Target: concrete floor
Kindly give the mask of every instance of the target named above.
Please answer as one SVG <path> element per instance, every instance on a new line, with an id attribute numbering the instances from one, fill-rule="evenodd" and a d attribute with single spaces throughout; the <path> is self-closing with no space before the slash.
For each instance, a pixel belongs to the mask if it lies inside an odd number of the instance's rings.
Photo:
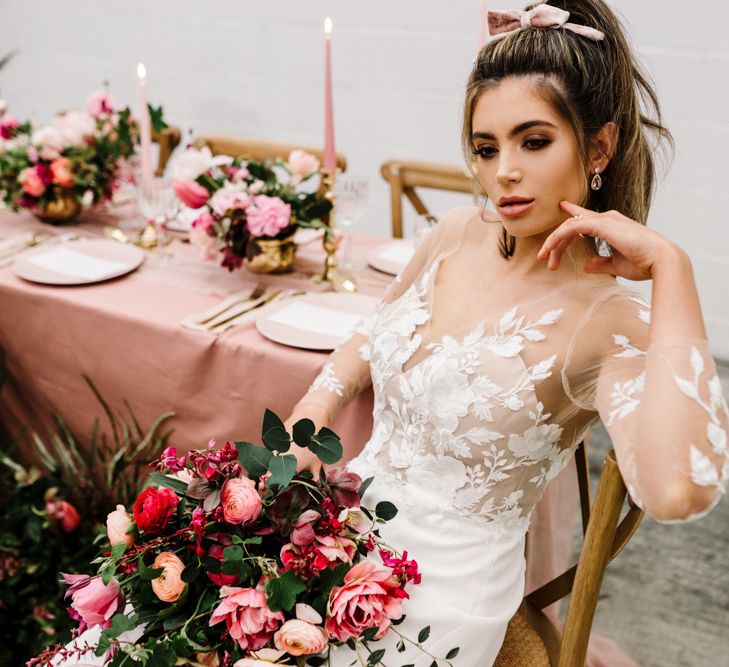
<path id="1" fill-rule="evenodd" d="M 615 640 L 643 667 L 729 667 L 729 498 L 725 497 L 708 516 L 696 522 L 676 525 L 665 525 L 646 518 L 623 552 L 608 568 L 603 586 L 594 626 L 599 632 Z M 600 427 L 594 431 L 590 451 L 590 463 L 595 481 L 610 445 L 606 432 Z M 717 363 L 725 394 L 729 398 L 729 364 Z"/>

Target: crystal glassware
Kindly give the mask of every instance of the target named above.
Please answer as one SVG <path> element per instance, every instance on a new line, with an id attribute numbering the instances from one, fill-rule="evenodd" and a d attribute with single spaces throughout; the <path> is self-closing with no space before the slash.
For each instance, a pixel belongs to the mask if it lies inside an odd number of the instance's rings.
<path id="1" fill-rule="evenodd" d="M 334 189 L 335 201 L 335 207 L 334 211 L 336 224 L 342 231 L 342 248 L 341 263 L 343 268 L 352 269 L 354 263 L 351 257 L 351 227 L 361 219 L 366 209 L 368 184 L 368 180 L 348 177 L 340 177 L 337 181 Z"/>

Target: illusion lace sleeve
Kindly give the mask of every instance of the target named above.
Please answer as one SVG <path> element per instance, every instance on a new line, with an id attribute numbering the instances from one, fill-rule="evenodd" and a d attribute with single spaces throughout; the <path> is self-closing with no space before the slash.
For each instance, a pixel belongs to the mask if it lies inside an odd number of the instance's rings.
<path id="1" fill-rule="evenodd" d="M 632 497 L 645 511 L 661 521 L 681 521 L 702 517 L 716 504 L 724 492 L 729 478 L 729 450 L 727 446 L 729 413 L 707 340 L 675 340 L 649 344 L 650 308 L 642 298 L 624 291 L 610 294 L 593 307 L 575 331 L 566 363 L 565 388 L 580 407 L 598 412 L 610 435 L 624 479 Z"/>
<path id="2" fill-rule="evenodd" d="M 339 411 L 356 395 L 371 384 L 369 361 L 369 344 L 370 334 L 379 313 L 379 307 L 374 313 L 360 322 L 356 327 L 353 334 L 331 354 L 321 371 L 297 406 L 297 410 L 305 411 L 307 407 L 315 407 L 319 411 L 323 411 L 332 422 Z M 383 303 L 389 303 L 401 296 L 428 264 L 432 257 L 431 250 L 433 237 L 438 234 L 434 231 L 419 245 L 411 261 L 393 281 L 383 297 Z"/>

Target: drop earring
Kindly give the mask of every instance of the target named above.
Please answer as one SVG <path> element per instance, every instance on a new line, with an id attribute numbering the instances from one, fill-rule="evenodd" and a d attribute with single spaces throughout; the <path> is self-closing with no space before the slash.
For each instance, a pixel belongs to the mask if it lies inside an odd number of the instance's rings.
<path id="1" fill-rule="evenodd" d="M 599 174 L 600 170 L 600 167 L 595 167 L 595 173 L 591 181 L 591 190 L 595 191 L 599 190 L 602 186 L 602 180 Z"/>

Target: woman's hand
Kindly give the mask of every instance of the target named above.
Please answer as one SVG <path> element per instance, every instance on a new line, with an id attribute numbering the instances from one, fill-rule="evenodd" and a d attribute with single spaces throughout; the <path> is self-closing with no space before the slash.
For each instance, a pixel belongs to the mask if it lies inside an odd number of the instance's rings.
<path id="1" fill-rule="evenodd" d="M 581 235 L 597 237 L 609 243 L 613 252 L 611 257 L 596 256 L 588 258 L 584 263 L 583 270 L 587 273 L 601 273 L 619 276 L 631 280 L 646 280 L 654 277 L 656 266 L 666 257 L 675 257 L 684 251 L 663 236 L 616 211 L 594 212 L 567 201 L 562 201 L 559 206 L 571 216 L 548 236 L 537 255 L 538 260 L 547 261 L 549 270 L 556 270 L 559 266 L 562 254 L 576 237 Z"/>
<path id="2" fill-rule="evenodd" d="M 284 423 L 286 430 L 291 434 L 294 424 L 298 421 L 305 418 L 311 419 L 314 423 L 316 433 L 323 427 L 328 427 L 331 421 L 328 414 L 324 411 L 309 407 L 300 408 L 297 406 L 291 415 Z M 315 479 L 318 479 L 319 473 L 322 467 L 322 461 L 312 452 L 307 448 L 301 447 L 292 442 L 291 447 L 288 453 L 294 456 L 297 460 L 297 470 L 300 471 L 308 470 L 312 472 Z"/>

